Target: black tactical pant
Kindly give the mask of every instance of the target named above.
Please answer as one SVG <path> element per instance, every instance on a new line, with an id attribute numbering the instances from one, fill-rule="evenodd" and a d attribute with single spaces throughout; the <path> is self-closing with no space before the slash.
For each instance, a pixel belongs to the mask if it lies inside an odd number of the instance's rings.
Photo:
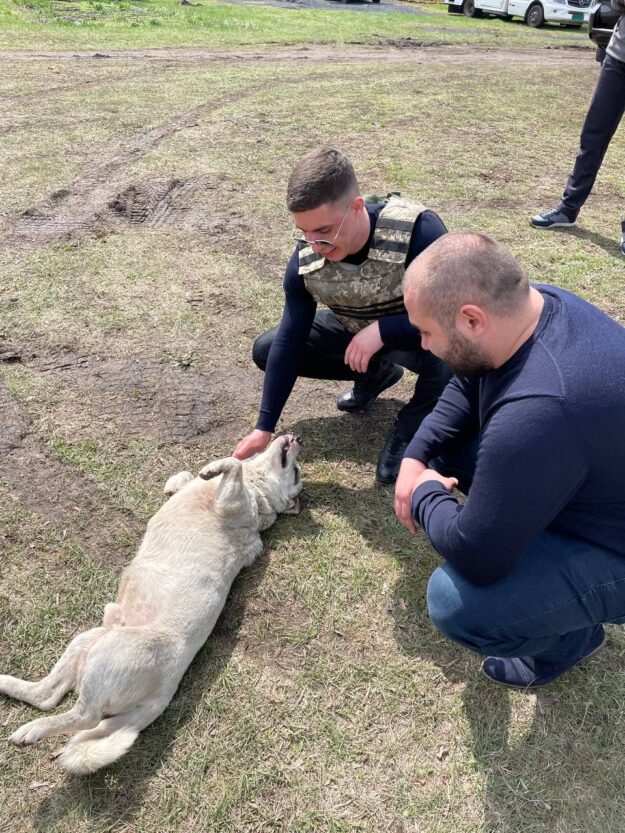
<path id="1" fill-rule="evenodd" d="M 573 170 L 567 183 L 560 205 L 568 215 L 575 218 L 588 197 L 591 191 L 609 144 L 622 118 L 625 108 L 625 63 L 606 55 L 583 127 L 580 139 L 580 147 Z"/>
<path id="2" fill-rule="evenodd" d="M 298 375 L 307 378 L 351 381 L 357 383 L 366 383 L 368 376 L 379 369 L 381 363 L 394 363 L 418 374 L 413 395 L 397 414 L 396 430 L 407 442 L 411 439 L 425 417 L 431 412 L 444 388 L 452 375 L 450 368 L 433 354 L 418 347 L 412 350 L 399 350 L 385 346 L 371 358 L 367 374 L 355 372 L 344 361 L 345 352 L 354 335 L 345 329 L 330 310 L 317 312 L 301 357 Z M 269 351 L 279 327 L 275 327 L 259 336 L 254 343 L 253 360 L 261 370 L 265 370 Z"/>

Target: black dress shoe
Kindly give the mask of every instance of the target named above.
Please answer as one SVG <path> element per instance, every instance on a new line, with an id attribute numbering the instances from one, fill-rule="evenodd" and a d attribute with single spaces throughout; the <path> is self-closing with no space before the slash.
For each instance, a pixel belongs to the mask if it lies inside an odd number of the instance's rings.
<path id="1" fill-rule="evenodd" d="M 376 478 L 377 482 L 383 485 L 391 485 L 395 484 L 403 458 L 404 453 L 410 441 L 403 436 L 394 425 L 389 434 L 383 449 L 378 459 L 376 470 Z"/>
<path id="2" fill-rule="evenodd" d="M 354 384 L 353 388 L 343 393 L 337 400 L 337 408 L 342 411 L 355 412 L 363 410 L 370 404 L 385 390 L 399 381 L 403 375 L 403 369 L 395 364 L 383 363 L 377 371 L 369 376 L 364 382 Z"/>

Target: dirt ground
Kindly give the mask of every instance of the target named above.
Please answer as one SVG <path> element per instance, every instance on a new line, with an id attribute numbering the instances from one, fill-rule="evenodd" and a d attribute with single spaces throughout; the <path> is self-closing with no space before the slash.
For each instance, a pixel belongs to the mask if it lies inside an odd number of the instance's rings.
<path id="1" fill-rule="evenodd" d="M 227 350 L 210 370 L 174 365 L 149 354 L 122 358 L 98 354 L 41 351 L 36 343 L 8 344 L 0 331 L 0 363 L 19 363 L 35 374 L 62 387 L 69 403 L 65 417 L 69 437 L 79 438 L 85 426 L 99 424 L 106 434 L 124 438 L 150 438 L 173 444 L 186 442 L 211 430 L 212 437 L 225 443 L 247 429 L 246 417 L 260 396 L 260 374 L 249 366 L 228 362 Z M 221 182 L 203 176 L 192 178 L 167 178 L 138 182 L 128 181 L 128 167 L 175 133 L 190 129 L 215 106 L 214 101 L 129 138 L 122 153 L 98 160 L 64 188 L 13 215 L 0 217 L 0 247 L 22 253 L 60 242 L 75 245 L 88 238 L 103 238 L 127 226 L 142 228 L 175 227 L 201 240 L 216 241 L 254 258 L 248 239 L 254 236 L 253 220 L 237 210 L 218 210 Z M 147 72 L 151 64 L 200 65 L 216 63 L 271 62 L 294 68 L 299 64 L 404 62 L 453 65 L 480 60 L 486 67 L 503 63 L 580 68 L 588 61 L 585 53 L 569 50 L 517 53 L 437 47 L 423 48 L 408 38 L 395 42 L 380 41 L 379 46 L 338 51 L 326 46 L 240 50 L 235 53 L 182 49 L 133 50 L 105 53 L 0 53 L 0 66 L 15 61 L 52 63 L 61 69 L 60 80 L 41 89 L 6 96 L 0 104 L 7 107 L 75 88 L 62 80 L 63 65 L 99 62 L 116 65 L 130 77 Z M 69 517 L 88 517 L 87 504 L 94 499 L 92 484 L 70 481 L 67 467 L 50 457 L 32 437 L 26 409 L 0 384 L 0 478 L 15 487 L 28 507 L 53 522 Z M 236 316 L 236 310 L 225 308 L 217 293 L 209 298 L 201 289 L 189 284 L 186 301 L 199 316 Z M 121 539 L 135 523 L 128 515 L 109 508 L 109 529 L 119 528 Z M 311 381 L 293 393 L 292 405 L 304 407 L 320 386 Z M 91 537 L 84 527 L 75 531 L 79 540 Z M 377 415 L 381 423 L 389 417 L 383 405 Z M 321 408 L 332 415 L 331 396 Z M 9 303 L 19 300 L 3 297 Z"/>
<path id="2" fill-rule="evenodd" d="M 0 202 L 0 490 L 9 524 L 0 524 L 0 545 L 13 561 L 0 583 L 0 610 L 14 669 L 42 670 L 66 636 L 100 617 L 104 594 L 87 584 L 76 602 L 70 597 L 90 575 L 112 587 L 137 546 L 166 476 L 224 454 L 253 426 L 263 381 L 250 356 L 254 336 L 278 317 L 284 261 L 292 244 L 278 180 L 287 165 L 276 153 L 303 154 L 313 141 L 342 141 L 375 182 L 392 182 L 410 150 L 392 167 L 394 148 L 411 137 L 416 113 L 426 122 L 424 158 L 437 193 L 436 171 L 461 172 L 465 181 L 445 180 L 435 207 L 452 228 L 473 210 L 486 212 L 474 222 L 496 223 L 504 208 L 524 222 L 535 200 L 561 186 L 566 154 L 548 170 L 531 156 L 533 133 L 516 145 L 514 133 L 563 100 L 592 67 L 592 50 L 566 47 L 561 45 L 523 51 L 422 44 L 410 37 L 367 44 L 240 48 L 233 52 L 171 48 L 68 52 L 0 52 L 0 135 L 25 173 Z M 422 542 L 409 541 L 392 515 L 392 491 L 374 487 L 375 457 L 412 380 L 406 378 L 362 416 L 338 414 L 334 401 L 346 383 L 298 380 L 283 421 L 305 438 L 303 513 L 267 534 L 267 554 L 236 585 L 210 643 L 181 687 L 176 702 L 120 768 L 85 782 L 64 781 L 43 750 L 7 757 L 7 830 L 44 831 L 227 830 L 478 830 L 483 809 L 502 833 L 534 825 L 539 800 L 553 802 L 553 814 L 531 830 L 599 829 L 560 815 L 560 795 L 592 793 L 599 772 L 610 785 L 619 771 L 617 734 L 622 698 L 600 697 L 593 677 L 575 700 L 538 710 L 534 730 L 529 706 L 484 694 L 471 658 L 457 653 L 429 630 L 422 598 L 436 555 Z M 315 752 L 308 763 L 271 771 L 263 792 L 242 793 L 230 812 L 240 820 L 209 828 L 204 821 L 238 777 L 276 762 L 300 735 Z M 595 299 L 615 242 L 594 231 L 552 238 L 553 260 L 580 252 L 599 263 L 584 290 Z M 511 66 L 518 111 L 480 105 L 481 80 Z M 239 681 L 247 674 L 254 694 L 244 721 L 219 711 L 232 694 L 213 693 L 225 668 Z M 318 130 L 298 101 L 333 101 L 335 75 L 346 79 L 336 120 L 330 114 Z M 531 111 L 532 80 L 544 70 L 555 77 L 556 89 Z M 429 826 L 403 814 L 411 790 L 424 807 L 440 807 Z M 370 114 L 352 77 L 380 78 L 375 109 Z M 570 713 L 590 726 L 578 753 L 557 745 L 572 738 Z M 424 105 L 419 87 L 450 75 L 468 83 L 442 88 Z M 539 236 L 523 242 L 527 263 L 548 266 Z M 288 827 L 300 804 L 332 820 Z M 465 119 L 456 90 L 475 97 L 478 117 Z M 612 208 L 617 187 L 604 182 L 594 203 Z M 6 733 L 25 717 L 13 703 L 3 717 Z M 174 333 L 177 315 L 186 352 L 162 346 Z M 350 713 L 340 686 L 366 692 Z M 396 87 L 411 75 L 419 76 L 402 100 Z M 438 118 L 457 132 L 439 143 Z M 344 743 L 360 733 L 365 756 Z M 568 108 L 574 114 L 582 109 L 585 87 Z M 608 812 L 620 812 L 619 798 L 607 796 Z M 544 794 L 532 786 L 538 771 L 547 784 Z M 615 651 L 607 672 L 614 674 L 623 657 Z M 426 179 L 415 164 L 405 182 Z M 384 93 L 398 94 L 400 117 Z M 381 736 L 358 728 L 360 717 Z M 380 664 L 388 681 L 376 689 Z M 193 756 L 199 747 L 217 760 Z M 246 202 L 252 182 L 254 211 Z"/>

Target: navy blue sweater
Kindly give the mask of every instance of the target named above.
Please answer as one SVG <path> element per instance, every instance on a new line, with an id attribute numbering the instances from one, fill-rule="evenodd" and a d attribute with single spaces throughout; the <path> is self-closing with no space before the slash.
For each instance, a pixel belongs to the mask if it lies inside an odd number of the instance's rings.
<path id="1" fill-rule="evenodd" d="M 288 262 L 284 280 L 285 304 L 281 321 L 269 353 L 265 375 L 262 400 L 256 428 L 266 431 L 273 431 L 297 378 L 300 353 L 305 345 L 314 319 L 317 304 L 306 288 L 299 271 L 298 248 Z M 406 313 L 380 318 L 378 322 L 383 343 L 407 349 L 420 349 L 420 335 L 408 320 Z M 417 255 L 439 237 L 446 233 L 446 228 L 438 216 L 432 211 L 424 211 L 415 224 L 405 263 L 407 267 Z M 383 206 L 366 204 L 371 224 L 369 239 L 359 252 L 346 258 L 344 262 L 360 264 L 367 259 L 379 212 Z"/>
<path id="2" fill-rule="evenodd" d="M 473 583 L 485 585 L 505 576 L 535 539 L 547 528 L 564 532 L 625 555 L 625 336 L 625 329 L 601 311 L 576 296 L 558 288 L 539 285 L 545 303 L 536 331 L 504 365 L 474 380 L 453 377 L 432 413 L 424 420 L 404 455 L 426 464 L 441 453 L 450 440 L 479 435 L 479 449 L 474 477 L 465 505 L 461 505 L 438 482 L 422 484 L 413 494 L 413 514 L 440 555 Z"/>

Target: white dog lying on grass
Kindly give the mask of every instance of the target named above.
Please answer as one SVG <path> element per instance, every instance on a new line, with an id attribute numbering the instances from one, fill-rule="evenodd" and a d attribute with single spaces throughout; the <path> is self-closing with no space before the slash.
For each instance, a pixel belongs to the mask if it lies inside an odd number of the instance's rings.
<path id="1" fill-rule="evenodd" d="M 263 549 L 259 532 L 271 526 L 279 513 L 297 513 L 302 485 L 296 460 L 301 440 L 289 435 L 277 438 L 266 451 L 248 462 L 225 457 L 204 467 L 197 478 L 185 471 L 169 478 L 164 492 L 172 497 L 152 517 L 136 557 L 123 573 L 116 602 L 105 605 L 103 625 L 76 636 L 49 675 L 37 683 L 0 675 L 0 692 L 44 710 L 52 709 L 73 688 L 79 696 L 73 708 L 63 714 L 37 719 L 20 727 L 8 740 L 21 748 L 50 736 L 77 731 L 57 757 L 63 767 L 73 773 L 91 773 L 123 756 L 141 732 L 163 712 L 171 700 L 188 666 L 211 632 L 224 605 L 232 582 L 243 566 L 250 565 Z"/>

